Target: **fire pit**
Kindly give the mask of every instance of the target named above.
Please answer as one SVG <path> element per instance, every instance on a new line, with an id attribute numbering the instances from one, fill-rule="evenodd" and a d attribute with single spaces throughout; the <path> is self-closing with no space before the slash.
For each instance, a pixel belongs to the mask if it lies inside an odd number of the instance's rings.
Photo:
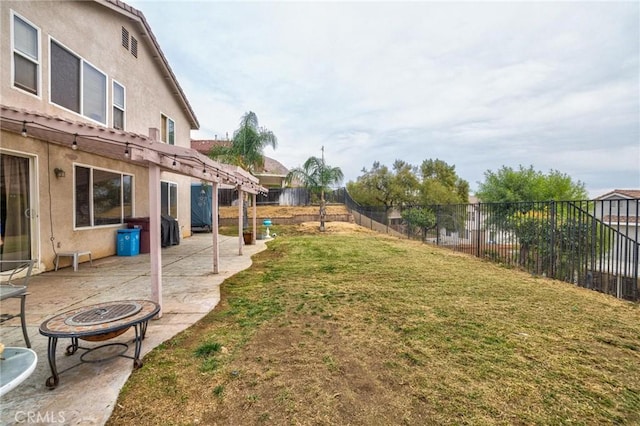
<path id="1" fill-rule="evenodd" d="M 141 345 L 146 333 L 148 321 L 156 315 L 160 309 L 159 305 L 154 302 L 145 300 L 135 300 L 131 301 L 117 301 L 98 304 L 74 309 L 55 316 L 42 323 L 39 330 L 41 334 L 48 337 L 48 360 L 53 375 L 46 380 L 46 386 L 53 389 L 58 385 L 60 374 L 85 362 L 99 362 L 120 356 L 133 359 L 135 368 L 141 367 L 142 363 L 140 359 Z M 72 355 L 79 349 L 86 351 L 80 358 L 80 362 L 59 373 L 56 366 L 56 350 L 58 338 L 71 338 L 71 343 L 66 349 L 66 355 Z M 91 348 L 79 346 L 79 339 L 92 342 L 109 340 L 122 334 L 132 327 L 135 329 L 135 350 L 133 356 L 127 356 L 128 345 L 124 343 L 110 343 Z M 106 356 L 95 356 L 105 351 Z"/>

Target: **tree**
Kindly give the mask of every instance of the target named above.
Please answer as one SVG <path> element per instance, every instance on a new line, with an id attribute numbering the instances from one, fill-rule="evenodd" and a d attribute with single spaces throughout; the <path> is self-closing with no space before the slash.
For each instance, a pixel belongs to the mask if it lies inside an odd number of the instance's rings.
<path id="1" fill-rule="evenodd" d="M 260 168 L 264 166 L 264 148 L 271 146 L 274 150 L 277 146 L 277 138 L 274 133 L 267 129 L 259 127 L 257 115 L 253 112 L 249 111 L 242 116 L 239 127 L 233 134 L 233 139 L 230 145 L 222 145 L 214 146 L 209 153 L 209 157 L 223 162 L 229 164 L 239 166 L 253 174 Z M 248 215 L 246 207 L 246 203 L 244 203 L 243 216 L 243 226 L 248 228 Z"/>
<path id="2" fill-rule="evenodd" d="M 525 168 L 521 164 L 517 170 L 504 166 L 496 172 L 487 170 L 484 175 L 486 181 L 480 182 L 476 196 L 484 202 L 526 202 L 560 200 L 578 200 L 587 198 L 587 192 L 583 183 L 579 181 L 574 182 L 571 177 L 556 170 L 552 170 L 547 174 L 534 170 L 532 166 Z"/>
<path id="3" fill-rule="evenodd" d="M 362 205 L 371 206 L 384 206 L 386 212 L 395 206 L 400 206 L 404 204 L 411 204 L 415 201 L 415 197 L 418 185 L 415 168 L 409 164 L 401 160 L 395 160 L 392 170 L 376 161 L 369 172 L 363 167 L 363 175 L 358 177 L 356 181 L 347 183 L 347 189 L 351 197 L 357 202 Z"/>
<path id="4" fill-rule="evenodd" d="M 437 226 L 437 218 L 433 210 L 427 207 L 412 207 L 402 211 L 401 216 L 409 228 L 410 233 L 420 229 L 422 241 L 426 241 L 427 232 Z"/>
<path id="5" fill-rule="evenodd" d="M 349 182 L 346 187 L 351 197 L 361 205 L 372 206 L 384 206 L 387 220 L 391 209 L 396 208 L 401 209 L 401 216 L 410 228 L 418 228 L 422 230 L 423 238 L 428 230 L 432 229 L 435 223 L 432 219 L 437 217 L 440 224 L 448 228 L 456 227 L 459 231 L 460 224 L 465 224 L 464 217 L 460 217 L 460 209 L 455 209 L 451 212 L 445 208 L 439 208 L 436 215 L 435 205 L 468 203 L 469 183 L 457 176 L 454 167 L 441 160 L 423 160 L 420 169 L 402 160 L 396 160 L 391 170 L 375 161 L 371 170 L 363 169 L 363 175 L 358 177 L 356 182 Z"/>
<path id="6" fill-rule="evenodd" d="M 423 205 L 450 204 L 468 203 L 469 187 L 468 182 L 458 177 L 454 167 L 439 159 L 433 160 L 428 160 L 424 160 L 420 167 L 420 171 L 422 176 L 422 181 L 420 187 L 420 200 Z"/>
<path id="7" fill-rule="evenodd" d="M 517 170 L 504 166 L 497 172 L 485 171 L 485 182 L 479 183 L 479 189 L 476 194 L 483 202 L 494 203 L 490 223 L 512 232 L 517 236 L 520 248 L 520 262 L 522 266 L 531 261 L 531 257 L 535 255 L 535 259 L 546 259 L 544 251 L 550 246 L 549 239 L 553 239 L 556 245 L 576 245 L 581 234 L 574 231 L 580 226 L 566 208 L 558 211 L 545 201 L 574 201 L 588 198 L 583 182 L 573 182 L 571 177 L 556 170 L 552 170 L 547 174 L 534 170 L 532 166 L 525 168 L 521 164 Z M 559 270 L 564 268 L 562 259 L 557 259 L 558 264 L 552 266 Z M 544 265 L 538 265 L 537 269 L 544 269 Z M 557 246 L 557 253 L 563 251 Z"/>
<path id="8" fill-rule="evenodd" d="M 253 112 L 249 111 L 242 116 L 238 129 L 234 131 L 232 143 L 226 146 L 222 145 L 214 146 L 210 152 L 209 157 L 219 160 L 225 163 L 239 166 L 253 174 L 260 167 L 264 166 L 264 148 L 271 146 L 274 150 L 277 146 L 277 138 L 274 133 L 267 129 L 259 127 L 257 115 Z"/>
<path id="9" fill-rule="evenodd" d="M 307 159 L 302 167 L 291 169 L 287 176 L 285 181 L 289 184 L 295 180 L 301 182 L 305 188 L 309 190 L 312 194 L 320 194 L 320 207 L 319 211 L 320 221 L 320 230 L 324 232 L 325 228 L 326 207 L 324 193 L 329 190 L 331 185 L 337 185 L 341 183 L 344 177 L 343 173 L 339 167 L 331 167 L 326 164 L 324 158 L 324 147 L 322 147 L 322 158 L 318 158 L 314 156 Z"/>

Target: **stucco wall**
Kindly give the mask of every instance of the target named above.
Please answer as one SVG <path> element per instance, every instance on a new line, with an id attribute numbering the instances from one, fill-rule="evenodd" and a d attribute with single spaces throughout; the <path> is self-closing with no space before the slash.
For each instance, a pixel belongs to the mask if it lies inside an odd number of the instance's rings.
<path id="1" fill-rule="evenodd" d="M 126 89 L 126 108 L 125 131 L 148 135 L 150 127 L 161 128 L 161 112 L 176 122 L 176 145 L 190 147 L 190 123 L 159 66 L 160 61 L 150 47 L 147 35 L 141 35 L 139 24 L 131 21 L 119 13 L 94 2 L 44 1 L 27 1 L 23 2 L 1 1 L 0 5 L 2 24 L 2 76 L 0 89 L 3 105 L 18 105 L 27 109 L 80 121 L 88 121 L 88 118 L 49 102 L 49 57 L 50 37 L 78 55 L 108 76 L 108 92 L 107 125 L 111 127 L 112 83 L 114 79 Z M 40 29 L 41 60 L 40 65 L 41 95 L 36 97 L 13 87 L 11 79 L 11 9 Z M 137 58 L 122 46 L 122 26 L 138 40 L 138 54 Z"/>
<path id="2" fill-rule="evenodd" d="M 190 147 L 191 124 L 184 105 L 174 93 L 175 89 L 168 81 L 156 51 L 152 47 L 142 25 L 119 12 L 93 1 L 2 1 L 0 3 L 0 103 L 30 111 L 37 111 L 75 121 L 92 121 L 88 118 L 50 103 L 49 72 L 50 40 L 53 39 L 107 75 L 107 128 L 112 126 L 112 85 L 114 80 L 125 87 L 126 93 L 125 131 L 149 136 L 149 128 L 161 128 L 161 113 L 175 121 L 176 145 Z M 37 222 L 34 232 L 37 238 L 35 255 L 49 269 L 53 268 L 54 252 L 80 249 L 92 250 L 94 258 L 112 255 L 116 252 L 116 230 L 122 226 L 73 230 L 74 164 L 81 164 L 134 175 L 134 216 L 149 216 L 147 169 L 132 164 L 66 148 L 3 131 L 0 135 L 0 148 L 5 152 L 36 157 L 37 168 L 35 175 Z M 12 11 L 40 29 L 40 89 L 38 97 L 13 87 L 12 76 L 11 16 Z M 178 216 L 182 237 L 190 237 L 190 178 L 163 171 L 160 179 L 178 183 Z M 138 40 L 138 58 L 122 46 L 122 27 Z M 67 177 L 57 179 L 53 173 L 55 167 L 64 169 Z"/>
<path id="3" fill-rule="evenodd" d="M 141 215 L 148 211 L 148 201 L 147 192 L 148 182 L 146 168 L 141 167 L 95 156 L 88 153 L 66 149 L 53 144 L 44 144 L 36 139 L 2 131 L 1 137 L 3 153 L 35 157 L 35 170 L 32 174 L 37 176 L 36 184 L 32 188 L 32 199 L 37 202 L 32 207 L 36 214 L 36 225 L 34 230 L 38 235 L 40 243 L 36 249 L 38 258 L 46 270 L 54 267 L 55 251 L 90 250 L 95 258 L 116 254 L 116 231 L 124 226 L 118 225 L 80 229 L 73 229 L 74 208 L 74 182 L 73 171 L 75 165 L 95 166 L 134 175 L 134 215 Z M 56 179 L 53 168 L 60 168 L 65 171 L 65 177 Z"/>

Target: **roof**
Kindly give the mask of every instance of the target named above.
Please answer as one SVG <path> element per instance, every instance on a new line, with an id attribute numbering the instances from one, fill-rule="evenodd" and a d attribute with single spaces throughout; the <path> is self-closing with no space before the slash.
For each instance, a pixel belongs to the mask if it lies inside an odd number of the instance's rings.
<path id="1" fill-rule="evenodd" d="M 615 189 L 596 198 L 598 200 L 602 200 L 617 197 L 628 199 L 640 199 L 640 189 Z"/>
<path id="2" fill-rule="evenodd" d="M 267 192 L 266 188 L 261 187 L 257 178 L 242 168 L 218 162 L 190 148 L 163 143 L 146 136 L 50 115 L 7 106 L 0 104 L 0 130 L 19 134 L 26 130 L 28 136 L 73 149 L 144 166 L 154 164 L 167 171 L 192 177 L 207 181 L 240 186 L 243 191 L 251 193 Z"/>
<path id="3" fill-rule="evenodd" d="M 211 140 L 197 140 L 191 139 L 191 148 L 205 155 L 209 155 L 208 154 L 214 146 L 231 146 L 232 141 L 228 140 L 217 140 L 219 139 Z"/>
<path id="4" fill-rule="evenodd" d="M 178 97 L 182 104 L 191 124 L 191 129 L 199 129 L 200 125 L 194 111 L 170 66 L 166 57 L 162 51 L 159 44 L 150 27 L 142 11 L 138 10 L 119 0 L 95 0 L 98 2 L 124 15 L 131 20 L 138 22 L 141 34 L 148 42 L 150 46 L 157 54 L 154 58 L 159 62 L 159 64 L 166 76 L 169 84 L 175 88 L 173 94 Z"/>
<path id="5" fill-rule="evenodd" d="M 626 224 L 637 224 L 639 219 L 638 216 L 623 216 L 611 215 L 607 215 L 602 218 L 604 222 L 609 224 L 613 223 Z"/>
<path id="6" fill-rule="evenodd" d="M 262 175 L 277 176 L 285 176 L 290 172 L 283 164 L 272 158 L 264 156 L 264 166 L 256 171 L 255 175 L 258 176 Z M 230 140 L 221 140 L 216 139 L 212 140 L 191 140 L 191 148 L 205 155 L 209 153 L 214 146 L 230 146 L 233 142 Z"/>
<path id="7" fill-rule="evenodd" d="M 289 173 L 289 170 L 282 164 L 276 160 L 272 158 L 265 156 L 264 159 L 264 166 L 260 169 L 256 171 L 256 175 L 285 176 Z"/>

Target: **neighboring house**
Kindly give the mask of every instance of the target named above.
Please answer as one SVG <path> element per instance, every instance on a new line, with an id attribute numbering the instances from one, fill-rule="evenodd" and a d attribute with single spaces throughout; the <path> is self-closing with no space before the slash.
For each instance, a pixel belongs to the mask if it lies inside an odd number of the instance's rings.
<path id="1" fill-rule="evenodd" d="M 276 160 L 270 157 L 264 156 L 264 165 L 253 173 L 259 180 L 260 185 L 267 188 L 283 188 L 286 186 L 285 181 L 287 175 L 289 171 L 286 167 Z M 219 140 L 191 140 L 191 148 L 205 155 L 209 153 L 214 146 L 229 146 L 232 142 L 228 140 Z"/>
<path id="2" fill-rule="evenodd" d="M 595 209 L 595 216 L 609 226 L 637 242 L 640 240 L 640 225 L 639 221 L 640 207 L 640 189 L 615 189 L 596 198 Z"/>
<path id="3" fill-rule="evenodd" d="M 227 183 L 253 195 L 263 190 L 256 179 L 243 170 L 213 161 L 191 149 L 190 131 L 199 128 L 199 122 L 142 13 L 118 0 L 72 1 L 4 1 L 0 2 L 1 59 L 0 98 L 0 220 L 2 241 L 0 259 L 36 259 L 38 270 L 52 269 L 57 251 L 90 250 L 95 258 L 116 254 L 117 229 L 125 227 L 128 217 L 151 217 L 151 223 L 159 229 L 160 214 L 169 214 L 178 220 L 182 237 L 190 237 L 190 185 L 193 178 L 209 181 L 215 185 Z"/>

